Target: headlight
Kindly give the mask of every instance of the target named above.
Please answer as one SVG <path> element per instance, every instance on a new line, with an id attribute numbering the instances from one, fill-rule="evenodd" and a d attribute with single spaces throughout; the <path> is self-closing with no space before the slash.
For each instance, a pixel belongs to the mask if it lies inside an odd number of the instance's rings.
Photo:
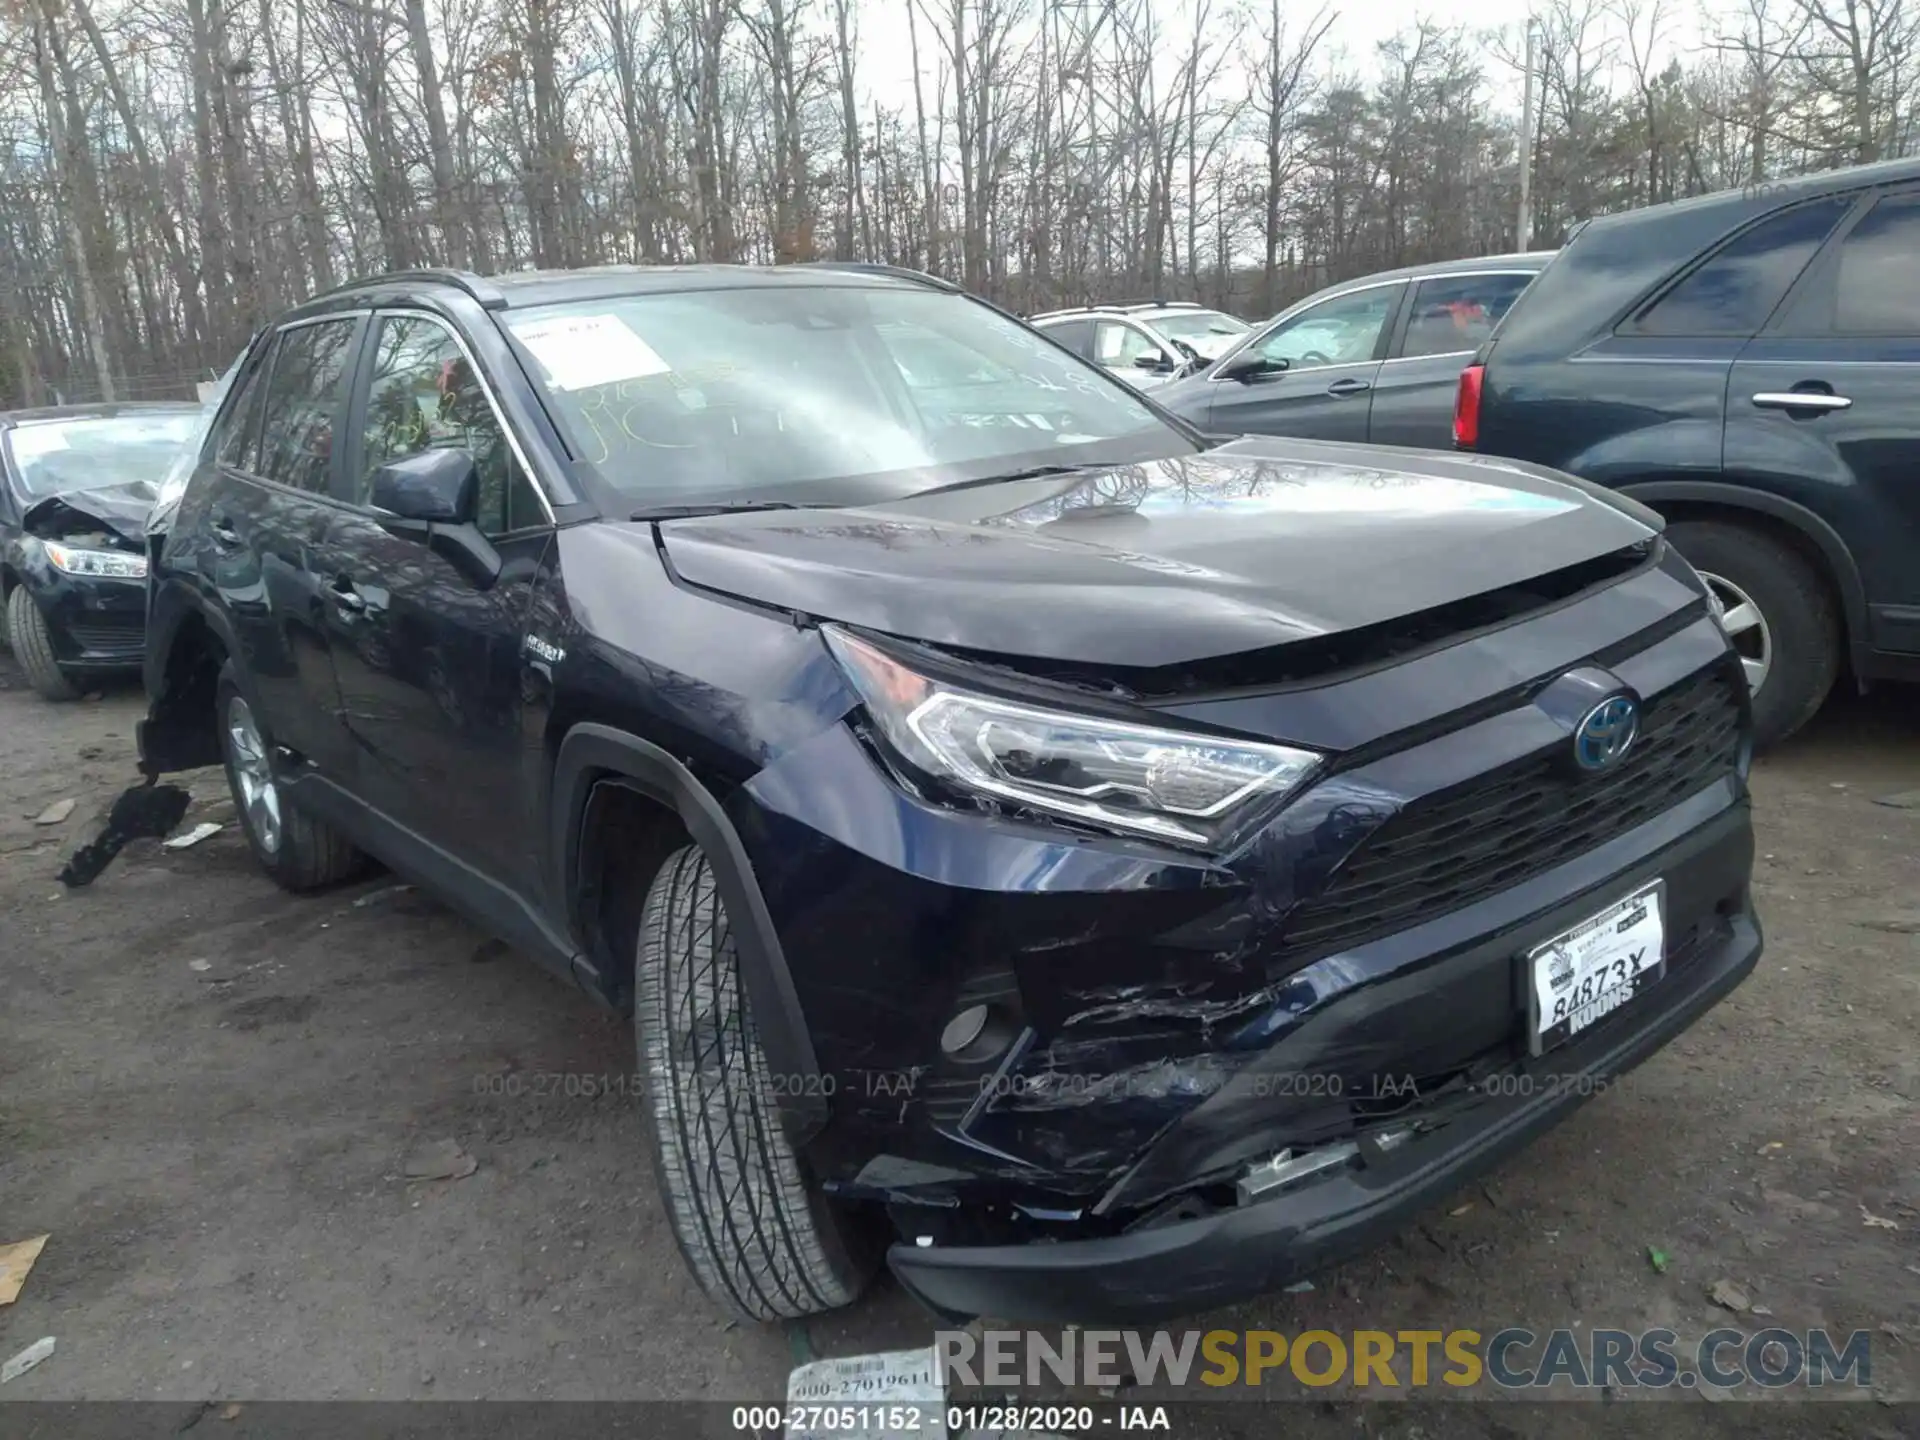
<path id="1" fill-rule="evenodd" d="M 1099 826 L 1205 848 L 1221 846 L 1307 780 L 1321 763 L 1318 754 L 1286 746 L 1227 740 L 1047 709 L 961 689 L 921 675 L 832 625 L 822 631 L 887 743 L 903 761 L 922 774 L 978 793 Z"/>
<path id="2" fill-rule="evenodd" d="M 47 541 L 43 548 L 54 567 L 69 574 L 99 577 L 142 579 L 147 576 L 147 561 L 143 555 L 122 552 L 75 548 Z"/>

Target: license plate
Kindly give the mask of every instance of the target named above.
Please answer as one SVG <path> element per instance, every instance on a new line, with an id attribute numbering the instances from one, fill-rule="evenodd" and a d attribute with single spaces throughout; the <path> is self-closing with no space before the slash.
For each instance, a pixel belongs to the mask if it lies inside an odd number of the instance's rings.
<path id="1" fill-rule="evenodd" d="M 1530 1053 L 1537 1055 L 1558 1046 L 1622 1006 L 1658 980 L 1664 972 L 1664 885 L 1656 881 L 1527 954 L 1530 994 Z"/>

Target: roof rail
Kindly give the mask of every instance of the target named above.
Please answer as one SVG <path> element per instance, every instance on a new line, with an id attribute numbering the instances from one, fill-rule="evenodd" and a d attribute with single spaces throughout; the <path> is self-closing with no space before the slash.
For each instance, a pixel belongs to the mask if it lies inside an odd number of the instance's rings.
<path id="1" fill-rule="evenodd" d="M 797 262 L 799 268 L 819 268 L 858 274 L 882 275 L 905 280 L 945 291 L 957 292 L 962 288 L 952 282 L 926 272 L 906 267 L 877 263 L 831 260 Z"/>
<path id="2" fill-rule="evenodd" d="M 491 310 L 506 308 L 508 302 L 504 293 L 489 280 L 475 273 L 451 268 L 425 267 L 377 274 L 348 282 L 320 294 L 329 295 L 363 289 L 390 282 L 427 281 L 452 285 L 461 289 L 484 307 Z"/>

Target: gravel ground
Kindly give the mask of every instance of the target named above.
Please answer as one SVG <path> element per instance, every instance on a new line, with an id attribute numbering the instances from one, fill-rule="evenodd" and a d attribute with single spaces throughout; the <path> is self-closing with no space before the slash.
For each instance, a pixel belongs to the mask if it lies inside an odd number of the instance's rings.
<path id="1" fill-rule="evenodd" d="M 0 1359 L 51 1333 L 57 1354 L 7 1387 L 7 1399 L 778 1399 L 795 1358 L 928 1343 L 930 1322 L 889 1284 L 846 1313 L 788 1330 L 730 1326 L 695 1291 L 674 1248 L 630 1096 L 568 1094 L 541 1076 L 630 1074 L 625 1026 L 430 901 L 382 876 L 316 899 L 285 896 L 255 870 L 234 827 L 188 850 L 136 843 L 91 888 L 66 894 L 53 878 L 63 855 L 133 775 L 134 690 L 58 707 L 40 702 L 0 657 L 0 1244 L 52 1232 L 19 1302 L 0 1311 Z M 1808 732 L 1758 768 L 1759 890 L 1769 949 L 1755 978 L 1674 1045 L 1513 1162 L 1369 1257 L 1294 1293 L 1195 1324 L 1284 1331 L 1578 1325 L 1702 1332 L 1720 1323 L 1872 1330 L 1877 1398 L 1920 1400 L 1920 935 L 1913 932 L 1920 811 L 1876 802 L 1920 787 L 1920 691 L 1837 699 Z M 435 1141 L 455 1141 L 476 1163 L 466 1178 L 410 1182 L 405 1158 Z M 1497 1406 L 1470 1405 L 1422 1434 L 1516 1434 Z M 1857 1434 L 1907 1434 L 1912 1408 L 1847 1406 Z M 192 822 L 227 812 L 223 781 L 214 773 L 191 776 Z M 1742 1320 L 1706 1297 L 1724 1279 L 1771 1317 Z M 1292 1408 L 1317 1433 L 1356 1433 L 1312 1405 Z M 34 820 L 64 798 L 79 803 L 58 825 Z"/>

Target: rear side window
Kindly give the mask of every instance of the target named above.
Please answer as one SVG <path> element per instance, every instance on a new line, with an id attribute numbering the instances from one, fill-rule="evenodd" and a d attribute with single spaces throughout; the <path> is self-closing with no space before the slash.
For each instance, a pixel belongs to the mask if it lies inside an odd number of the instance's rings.
<path id="1" fill-rule="evenodd" d="M 1920 195 L 1903 195 L 1881 199 L 1846 236 L 1839 248 L 1833 329 L 1840 334 L 1891 334 L 1920 336 Z"/>
<path id="2" fill-rule="evenodd" d="M 318 492 L 327 490 L 337 430 L 342 387 L 359 322 L 355 318 L 308 323 L 283 331 L 279 337 L 266 390 L 265 416 L 258 473 L 269 480 L 297 489 Z"/>
<path id="3" fill-rule="evenodd" d="M 1766 219 L 1739 234 L 1642 314 L 1633 328 L 1639 334 L 1673 336 L 1749 336 L 1761 329 L 1789 288 L 1842 217 L 1853 207 L 1852 197 L 1831 197 L 1797 206 Z"/>
<path id="4" fill-rule="evenodd" d="M 1090 320 L 1072 320 L 1044 326 L 1044 332 L 1052 339 L 1085 357 L 1089 352 L 1093 326 Z"/>
<path id="5" fill-rule="evenodd" d="M 1401 352 L 1402 359 L 1468 352 L 1477 349 L 1532 279 L 1530 272 L 1449 277 L 1423 281 L 1418 287 Z"/>
<path id="6" fill-rule="evenodd" d="M 270 356 L 256 365 L 242 390 L 221 421 L 216 453 L 219 464 L 250 472 L 257 468 L 260 417 L 271 364 Z"/>

